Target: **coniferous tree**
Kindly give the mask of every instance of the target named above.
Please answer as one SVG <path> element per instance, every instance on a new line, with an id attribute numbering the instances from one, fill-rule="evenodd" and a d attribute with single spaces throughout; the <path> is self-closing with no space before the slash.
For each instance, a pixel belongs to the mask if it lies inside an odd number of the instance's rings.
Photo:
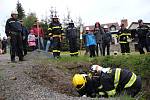
<path id="1" fill-rule="evenodd" d="M 23 8 L 20 2 L 18 0 L 16 8 L 18 12 L 18 19 L 21 20 L 25 17 L 25 13 Z"/>
<path id="2" fill-rule="evenodd" d="M 28 28 L 26 29 L 29 29 L 29 31 L 34 24 L 35 24 L 36 20 L 37 20 L 36 15 L 35 13 L 29 13 L 26 17 L 25 16 L 23 20 L 24 22 L 24 26 Z"/>

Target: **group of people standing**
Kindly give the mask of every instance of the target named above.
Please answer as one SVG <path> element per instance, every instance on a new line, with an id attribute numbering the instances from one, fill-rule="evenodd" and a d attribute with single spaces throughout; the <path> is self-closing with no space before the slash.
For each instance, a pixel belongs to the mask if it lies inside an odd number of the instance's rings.
<path id="1" fill-rule="evenodd" d="M 44 43 L 40 41 L 42 41 L 42 35 L 41 37 L 42 31 L 42 30 L 39 26 L 39 28 L 36 27 L 35 29 L 35 25 L 32 27 L 30 31 L 28 31 L 28 30 L 24 25 L 23 20 L 18 20 L 17 16 L 18 14 L 18 12 L 16 11 L 12 11 L 11 16 L 12 17 L 8 19 L 6 23 L 5 30 L 5 34 L 6 32 L 7 40 L 5 40 L 10 42 L 10 54 L 11 62 L 15 63 L 16 61 L 15 57 L 17 56 L 19 57 L 19 61 L 24 61 L 24 56 L 27 55 L 28 47 L 31 47 L 32 50 L 35 50 L 37 48 L 37 44 L 38 40 L 37 35 L 34 33 L 38 33 L 36 31 L 38 30 L 40 34 L 39 39 L 41 44 L 42 44 Z M 40 46 L 44 48 L 44 46 L 42 46 L 44 45 Z"/>
<path id="2" fill-rule="evenodd" d="M 102 28 L 99 22 L 96 22 L 95 25 L 94 29 L 89 29 L 89 27 L 86 27 L 86 31 L 83 35 L 84 42 L 86 46 L 86 54 L 89 50 L 90 54 L 90 57 L 94 57 L 99 55 L 99 51 L 102 56 L 105 56 L 105 50 L 107 46 L 107 55 L 110 55 L 110 47 L 112 40 L 111 32 L 109 30 L 108 26 L 106 25 L 103 27 Z M 144 48 L 146 48 L 147 52 L 150 52 L 150 28 L 146 25 L 144 25 L 142 20 L 141 19 L 137 21 L 139 25 L 136 29 L 135 33 L 135 37 L 139 38 L 138 39 L 137 44 L 138 42 L 138 49 L 140 53 L 140 54 L 144 54 Z M 126 28 L 124 24 L 121 24 L 120 26 L 120 30 L 118 31 L 117 38 L 119 42 L 122 55 L 129 54 L 130 52 L 130 45 L 129 45 L 132 40 L 131 33 L 131 31 Z"/>
<path id="3" fill-rule="evenodd" d="M 52 41 L 53 45 L 53 50 L 52 50 L 54 58 L 60 58 L 60 53 L 62 40 L 63 40 L 65 36 L 69 43 L 70 52 L 70 56 L 78 56 L 78 50 L 77 37 L 78 39 L 77 35 L 78 37 L 77 33 L 78 35 L 77 29 L 74 24 L 73 21 L 71 21 L 68 23 L 68 27 L 66 29 L 66 34 L 64 34 L 64 30 L 65 31 L 62 27 L 57 16 L 54 16 L 52 19 L 52 21 L 49 26 L 48 31 L 49 41 L 47 42 Z"/>
<path id="4" fill-rule="evenodd" d="M 139 25 L 136 30 L 136 35 L 138 39 L 138 47 L 140 54 L 144 54 L 145 52 L 144 53 L 144 48 L 146 48 L 146 51 L 149 52 L 150 52 L 150 27 L 149 27 L 146 25 L 144 25 L 143 20 L 139 19 L 141 20 L 138 20 Z"/>
<path id="5" fill-rule="evenodd" d="M 150 28 L 146 25 L 143 24 L 143 20 L 139 19 L 141 20 L 138 20 L 138 24 L 139 24 L 135 31 L 135 36 L 137 39 L 137 41 L 136 41 L 138 44 L 138 49 L 140 53 L 140 54 L 144 54 L 145 52 L 144 53 L 144 48 L 146 48 L 146 51 L 149 52 L 150 52 Z M 124 24 L 123 24 L 121 24 L 121 28 L 118 32 L 118 36 L 121 50 L 121 52 L 124 56 L 125 53 L 129 54 L 130 52 L 130 48 L 129 44 L 131 37 L 131 30 L 130 32 L 127 28 L 126 29 Z"/>
<path id="6" fill-rule="evenodd" d="M 86 50 L 88 51 L 88 49 L 90 53 L 90 57 L 94 57 L 97 56 L 95 55 L 99 56 L 99 52 L 100 50 L 100 54 L 103 56 L 105 56 L 105 50 L 107 47 L 107 55 L 110 55 L 110 44 L 112 40 L 112 37 L 110 32 L 108 26 L 101 27 L 100 23 L 98 22 L 95 23 L 94 31 L 88 27 L 86 27 L 86 33 L 84 34 L 83 35 L 84 42 L 86 46 Z M 96 54 L 95 53 L 96 50 Z"/>
<path id="7" fill-rule="evenodd" d="M 5 32 L 7 36 L 10 41 L 10 49 L 11 61 L 15 63 L 15 58 L 16 54 L 19 58 L 19 61 L 23 61 L 23 57 L 27 54 L 27 47 L 31 47 L 31 50 L 35 50 L 37 48 L 48 51 L 50 45 L 52 41 L 53 44 L 52 51 L 54 58 L 60 58 L 61 43 L 65 36 L 67 40 L 68 40 L 70 49 L 70 55 L 73 56 L 78 56 L 78 51 L 79 47 L 77 41 L 78 43 L 78 33 L 77 29 L 74 24 L 72 20 L 68 23 L 68 27 L 64 30 L 57 16 L 52 17 L 52 21 L 49 25 L 47 34 L 46 34 L 45 35 L 43 30 L 40 26 L 41 25 L 34 24 L 30 31 L 28 31 L 26 27 L 24 25 L 22 20 L 19 21 L 17 18 L 17 12 L 12 12 L 11 14 L 11 18 L 8 19 L 6 23 Z M 86 27 L 85 32 L 82 36 L 83 36 L 83 40 L 86 48 L 86 53 L 88 52 L 90 53 L 90 57 L 93 57 L 101 55 L 101 56 L 105 56 L 105 50 L 107 47 L 107 55 L 110 55 L 110 47 L 112 40 L 112 36 L 108 26 L 106 25 L 102 27 L 99 22 L 96 22 L 93 30 L 88 27 Z M 136 30 L 136 32 L 138 39 L 138 45 L 140 54 L 143 54 L 144 52 L 143 48 L 145 47 L 148 53 L 150 50 L 150 36 L 149 27 L 145 25 L 144 25 L 142 20 L 138 20 L 139 26 Z M 130 50 L 129 43 L 128 39 L 131 38 L 131 34 L 129 30 L 125 28 L 125 24 L 121 24 L 120 29 L 117 34 L 120 45 L 121 50 L 121 54 L 130 53 Z M 45 48 L 43 39 L 44 35 L 48 37 L 46 46 Z M 4 49 L 4 53 L 6 53 L 6 49 Z"/>

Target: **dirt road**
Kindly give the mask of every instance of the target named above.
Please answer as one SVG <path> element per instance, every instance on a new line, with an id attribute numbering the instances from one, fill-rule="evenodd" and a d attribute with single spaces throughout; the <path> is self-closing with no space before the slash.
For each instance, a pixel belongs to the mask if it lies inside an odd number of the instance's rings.
<path id="1" fill-rule="evenodd" d="M 40 58 L 41 59 L 45 59 L 46 57 L 47 56 L 39 57 L 41 56 L 40 53 L 34 52 L 36 53 L 29 53 L 25 58 L 26 61 L 14 63 L 11 63 L 9 59 L 9 54 L 1 55 L 0 56 L 0 100 L 68 100 L 75 99 L 73 100 L 82 99 L 82 98 L 68 96 L 64 94 L 57 93 L 53 91 L 49 88 L 40 84 L 35 80 L 31 77 L 29 77 L 29 74 L 32 69 L 33 71 L 33 66 L 38 64 L 36 62 L 36 60 Z"/>

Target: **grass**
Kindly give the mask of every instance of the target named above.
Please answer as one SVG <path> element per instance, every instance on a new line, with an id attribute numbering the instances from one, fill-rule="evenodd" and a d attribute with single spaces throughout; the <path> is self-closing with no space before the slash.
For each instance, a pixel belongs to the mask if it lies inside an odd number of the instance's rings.
<path id="1" fill-rule="evenodd" d="M 150 94 L 149 88 L 150 84 L 150 77 L 149 79 L 150 73 L 150 55 L 148 54 L 144 55 L 140 55 L 135 53 L 135 54 L 130 55 L 126 55 L 110 56 L 100 57 L 92 58 L 92 59 L 87 56 L 72 57 L 63 55 L 62 58 L 57 60 L 51 59 L 49 59 L 50 62 L 58 64 L 61 64 L 62 68 L 61 66 L 62 70 L 64 67 L 62 66 L 67 66 L 67 65 L 64 64 L 68 62 L 68 67 L 70 63 L 74 64 L 69 66 L 75 66 L 73 67 L 79 66 L 76 64 L 80 63 L 82 64 L 83 62 L 83 66 L 84 66 L 85 63 L 88 63 L 90 67 L 91 64 L 98 64 L 103 66 L 104 67 L 112 67 L 112 68 L 116 67 L 125 68 L 129 69 L 135 73 L 137 74 L 135 75 L 140 75 L 142 78 L 143 86 L 143 90 L 141 91 L 145 93 L 144 94 L 140 99 L 140 100 L 144 100 L 146 99 L 149 98 Z M 79 72 L 80 69 L 78 68 L 74 69 L 71 69 L 71 73 L 74 73 Z M 129 97 L 126 98 L 128 99 L 120 99 L 123 100 L 132 100 L 134 99 L 129 99 Z M 83 68 L 81 69 L 88 69 L 85 67 L 81 67 Z M 144 99 L 142 98 L 146 98 Z"/>

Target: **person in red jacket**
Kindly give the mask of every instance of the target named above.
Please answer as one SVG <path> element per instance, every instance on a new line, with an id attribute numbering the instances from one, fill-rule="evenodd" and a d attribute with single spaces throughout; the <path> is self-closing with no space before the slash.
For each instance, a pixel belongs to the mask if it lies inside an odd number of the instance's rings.
<path id="1" fill-rule="evenodd" d="M 44 43 L 43 43 L 44 32 L 41 26 L 39 25 L 39 28 L 37 28 L 37 24 L 34 24 L 33 27 L 31 30 L 33 30 L 34 35 L 36 36 L 36 44 L 39 44 L 39 45 L 37 45 L 37 47 L 35 48 L 44 49 Z M 38 42 L 38 34 L 39 34 L 39 42 Z M 39 46 L 39 47 L 38 47 Z"/>

